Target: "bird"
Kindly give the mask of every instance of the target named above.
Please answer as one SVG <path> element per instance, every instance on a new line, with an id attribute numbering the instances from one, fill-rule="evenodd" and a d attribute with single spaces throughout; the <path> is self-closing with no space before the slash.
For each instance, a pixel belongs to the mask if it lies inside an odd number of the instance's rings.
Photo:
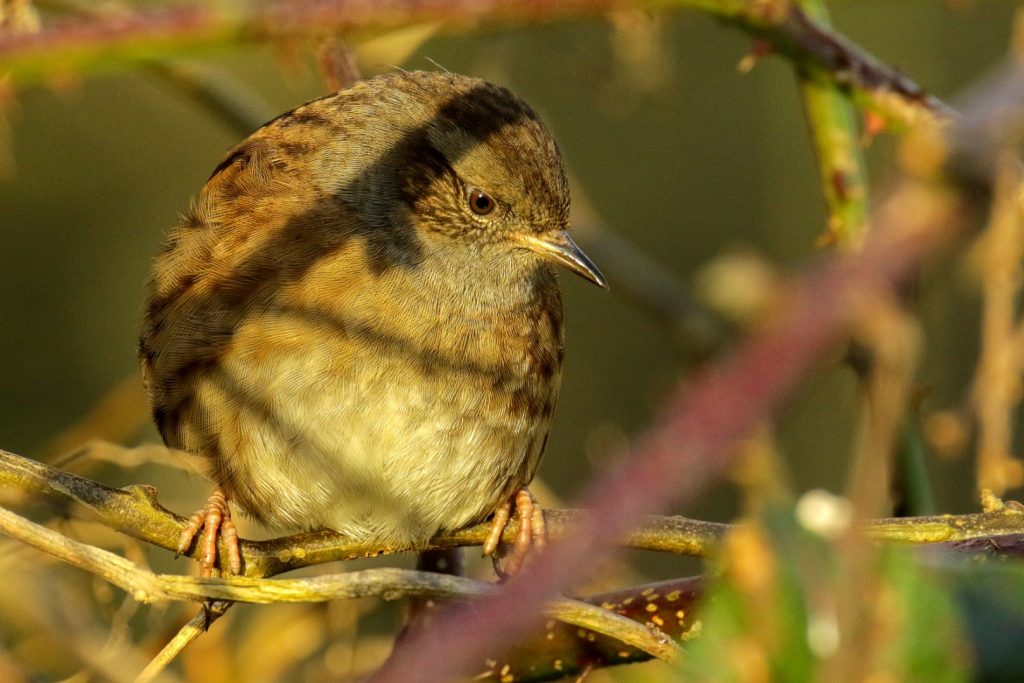
<path id="1" fill-rule="evenodd" d="M 517 572 L 529 548 L 543 543 L 542 515 L 528 488 L 541 459 L 559 392 L 564 342 L 559 266 L 607 289 L 606 278 L 569 235 L 568 180 L 555 139 L 535 111 L 507 88 L 456 73 L 400 70 L 377 76 L 294 108 L 266 123 L 226 154 L 174 228 L 153 264 L 138 347 L 145 390 L 156 425 L 167 446 L 205 457 L 216 489 L 181 531 L 179 553 L 198 544 L 201 575 L 242 572 L 233 506 L 271 529 L 330 529 L 384 549 L 423 548 L 435 534 L 493 519 L 484 552 L 493 555 L 513 511 L 521 522 L 509 568 Z M 217 537 L 226 542 L 228 558 L 216 558 Z"/>

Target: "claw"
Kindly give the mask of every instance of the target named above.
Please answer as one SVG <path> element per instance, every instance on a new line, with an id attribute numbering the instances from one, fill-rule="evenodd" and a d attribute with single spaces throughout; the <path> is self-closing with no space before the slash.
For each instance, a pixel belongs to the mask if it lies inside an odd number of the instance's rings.
<path id="1" fill-rule="evenodd" d="M 204 518 L 202 512 L 197 512 L 192 514 L 179 536 L 175 556 L 176 559 L 186 552 L 191 544 L 196 533 L 202 528 Z"/>
<path id="2" fill-rule="evenodd" d="M 483 557 L 492 556 L 496 551 L 500 543 L 505 528 L 510 518 L 512 502 L 510 500 L 503 503 L 495 512 L 492 521 L 491 529 L 483 546 Z"/>
<path id="3" fill-rule="evenodd" d="M 216 563 L 218 534 L 224 543 L 227 550 L 227 571 L 232 575 L 242 574 L 241 557 L 237 529 L 232 521 L 227 496 L 218 488 L 210 496 L 202 508 L 191 516 L 179 536 L 176 557 L 186 552 L 201 529 L 203 533 L 199 539 L 200 577 L 211 577 Z"/>

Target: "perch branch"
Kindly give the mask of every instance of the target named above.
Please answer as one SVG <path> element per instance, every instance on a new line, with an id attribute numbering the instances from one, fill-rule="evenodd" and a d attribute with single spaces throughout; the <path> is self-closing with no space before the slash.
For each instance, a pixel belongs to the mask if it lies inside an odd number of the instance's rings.
<path id="1" fill-rule="evenodd" d="M 407 597 L 432 597 L 450 599 L 462 599 L 490 594 L 496 590 L 494 584 L 451 575 L 394 568 L 373 569 L 295 579 L 272 579 L 248 577 L 234 577 L 227 579 L 156 574 L 140 568 L 130 561 L 113 553 L 72 539 L 0 507 L 0 530 L 12 537 L 100 577 L 124 590 L 137 601 L 146 603 L 163 600 L 219 600 L 260 604 L 288 602 L 321 602 L 339 599 L 374 597 L 391 600 Z M 631 619 L 582 601 L 560 597 L 550 602 L 544 610 L 548 617 L 612 637 L 665 661 L 676 661 L 679 655 L 678 645 L 664 634 L 652 631 Z"/>
<path id="2" fill-rule="evenodd" d="M 112 529 L 173 552 L 185 519 L 158 504 L 154 488 L 140 484 L 116 489 L 0 449 L 0 488 L 5 500 L 18 504 L 43 503 L 63 514 L 98 522 Z M 423 548 L 373 546 L 355 542 L 335 532 L 323 530 L 262 541 L 241 541 L 246 577 L 263 577 L 321 563 L 415 550 Z M 866 523 L 865 532 L 879 540 L 913 544 L 939 543 L 1024 533 L 1024 513 L 1012 506 L 975 514 L 874 520 Z M 705 557 L 714 551 L 730 525 L 672 516 L 649 515 L 637 529 L 624 536 L 623 545 L 630 548 Z M 571 534 L 574 528 L 592 518 L 594 513 L 578 510 L 546 510 L 545 514 L 549 533 L 554 540 Z M 462 530 L 440 534 L 432 540 L 431 549 L 480 545 L 489 531 L 489 524 L 479 524 Z M 504 542 L 514 543 L 518 525 L 513 520 L 505 531 Z"/>
<path id="3" fill-rule="evenodd" d="M 137 485 L 116 489 L 0 449 L 0 490 L 15 503 L 41 502 L 57 509 L 60 513 L 98 522 L 114 530 L 173 552 L 185 519 L 158 504 L 155 488 Z M 423 549 L 400 546 L 382 547 L 354 541 L 332 531 L 323 530 L 263 541 L 241 541 L 246 576 L 269 576 L 302 567 L 334 561 Z M 644 525 L 623 540 L 628 547 L 689 555 L 707 556 L 727 529 L 727 525 L 675 517 L 649 517 Z M 433 539 L 431 548 L 458 547 L 482 544 L 489 530 L 489 524 L 479 524 L 463 530 L 441 534 Z M 546 511 L 549 534 L 554 538 L 564 536 L 588 514 L 583 511 Z M 518 524 L 511 522 L 503 539 L 508 543 L 514 542 Z"/>

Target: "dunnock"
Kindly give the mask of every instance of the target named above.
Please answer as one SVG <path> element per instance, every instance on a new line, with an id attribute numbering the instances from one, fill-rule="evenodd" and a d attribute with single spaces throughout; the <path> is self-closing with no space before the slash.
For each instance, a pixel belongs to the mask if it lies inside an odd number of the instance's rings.
<path id="1" fill-rule="evenodd" d="M 563 347 L 561 296 L 554 263 L 605 287 L 604 278 L 566 233 L 569 202 L 567 183 L 555 141 L 532 109 L 508 90 L 477 79 L 450 74 L 396 71 L 297 107 L 258 129 L 219 164 L 156 261 L 139 345 L 143 376 L 156 423 L 167 445 L 208 457 L 218 489 L 181 535 L 183 551 L 203 526 L 201 571 L 211 573 L 219 532 L 231 551 L 225 569 L 239 574 L 241 566 L 227 502 L 233 500 L 259 521 L 274 527 L 327 528 L 386 547 L 423 546 L 438 530 L 453 530 L 496 514 L 485 552 L 493 552 L 514 504 L 522 524 L 511 564 L 540 536 L 532 498 L 525 488 L 539 465 L 559 387 Z"/>

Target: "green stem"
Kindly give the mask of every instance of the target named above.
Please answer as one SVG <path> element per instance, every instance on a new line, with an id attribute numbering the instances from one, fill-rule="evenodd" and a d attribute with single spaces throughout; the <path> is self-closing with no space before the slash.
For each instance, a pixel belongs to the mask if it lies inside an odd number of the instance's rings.
<path id="1" fill-rule="evenodd" d="M 868 196 L 865 166 L 858 142 L 858 125 L 856 112 L 849 99 L 839 90 L 834 82 L 821 81 L 798 63 L 797 72 L 811 139 L 818 165 L 820 181 L 828 214 L 826 240 L 844 250 L 857 250 L 862 243 L 867 230 Z M 821 0 L 801 0 L 801 4 L 807 15 L 823 27 L 830 27 L 827 9 Z"/>

